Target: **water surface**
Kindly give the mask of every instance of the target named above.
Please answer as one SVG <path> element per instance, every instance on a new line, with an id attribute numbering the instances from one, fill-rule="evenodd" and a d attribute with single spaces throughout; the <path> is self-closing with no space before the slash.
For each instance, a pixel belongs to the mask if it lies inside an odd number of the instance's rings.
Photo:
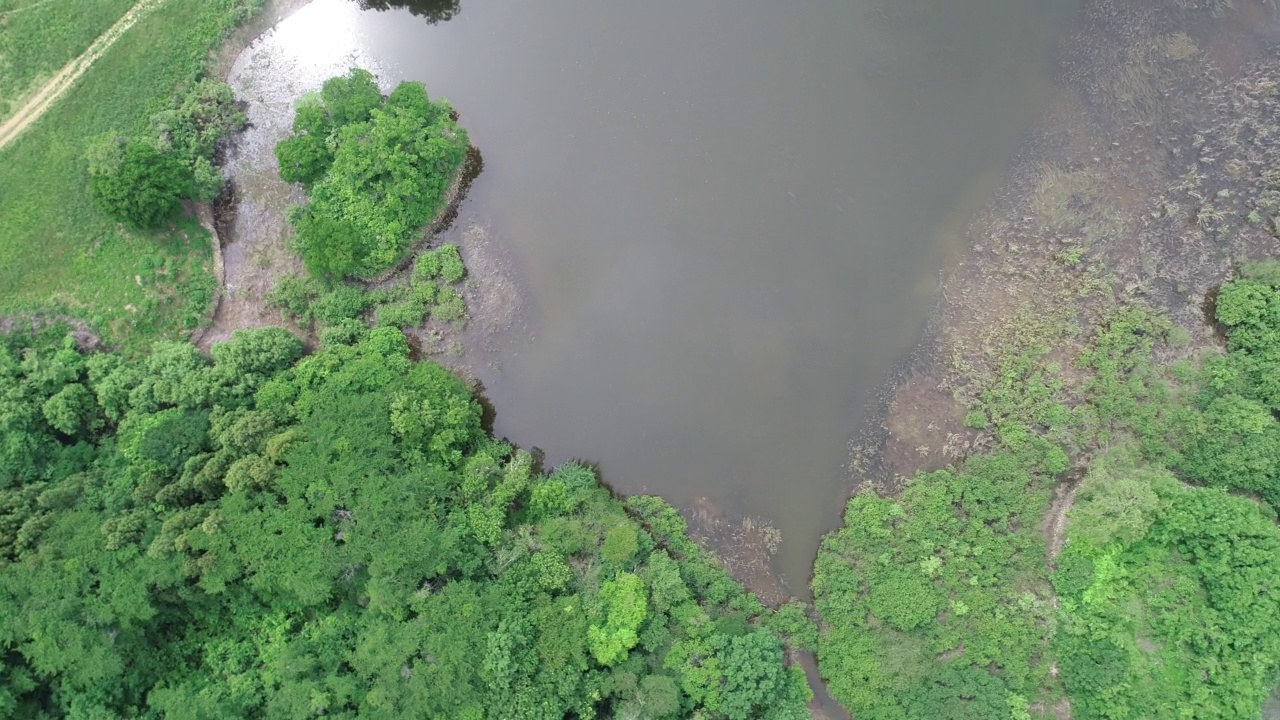
<path id="1" fill-rule="evenodd" d="M 370 67 L 389 84 L 413 78 L 454 103 L 486 162 L 461 215 L 476 219 L 511 251 L 527 289 L 526 328 L 488 353 L 474 349 L 468 358 L 497 409 L 496 432 L 526 447 L 543 448 L 550 464 L 577 457 L 599 462 L 606 480 L 625 493 L 652 492 L 678 503 L 763 519 L 782 531 L 776 566 L 801 595 L 819 536 L 836 524 L 851 483 L 846 466 L 849 440 L 859 429 L 870 393 L 921 334 L 941 268 L 961 250 L 961 233 L 1050 93 L 1054 54 L 1079 12 L 1079 0 L 814 0 L 795 2 L 653 0 L 645 3 L 552 0 L 500 3 L 462 0 L 451 19 L 433 24 L 405 9 L 365 10 L 342 0 L 317 0 L 260 43 L 278 56 L 273 71 L 294 97 L 350 62 Z"/>

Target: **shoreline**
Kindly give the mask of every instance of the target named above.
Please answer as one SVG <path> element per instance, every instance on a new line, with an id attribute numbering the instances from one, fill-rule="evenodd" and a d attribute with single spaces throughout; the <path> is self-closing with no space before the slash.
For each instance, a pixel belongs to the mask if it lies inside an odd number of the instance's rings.
<path id="1" fill-rule="evenodd" d="M 974 400 L 993 370 L 987 359 L 999 353 L 999 336 L 991 331 L 1032 306 L 1047 287 L 1065 292 L 1066 308 L 1080 311 L 1071 321 L 1086 320 L 1126 294 L 1168 311 L 1179 325 L 1196 334 L 1196 346 L 1212 344 L 1213 328 L 1198 329 L 1203 295 L 1230 277 L 1231 261 L 1223 258 L 1202 269 L 1181 293 L 1157 295 L 1129 285 L 1152 279 L 1130 256 L 1138 249 L 1150 252 L 1150 237 L 1143 237 L 1144 226 L 1105 236 L 1108 224 L 1146 218 L 1144 205 L 1160 193 L 1152 181 L 1146 195 L 1132 191 L 1113 204 L 1107 193 L 1133 175 L 1130 164 L 1116 155 L 1125 151 L 1148 160 L 1170 140 L 1132 137 L 1133 113 L 1123 111 L 1110 116 L 1104 101 L 1090 95 L 1090 80 L 1070 52 L 1063 62 L 1056 103 L 1032 129 L 1004 174 L 999 190 L 969 223 L 964 254 L 940 271 L 941 283 L 920 340 L 893 365 L 868 402 L 865 426 L 849 441 L 850 497 L 868 483 L 891 492 L 918 471 L 939 469 L 990 447 L 990 433 L 964 426 L 965 399 Z M 1242 38 L 1255 45 L 1251 66 L 1263 64 L 1280 52 L 1280 36 L 1264 40 L 1265 31 L 1241 38 L 1248 28 L 1235 27 L 1226 43 Z M 1063 219 L 1073 227 L 1036 226 L 1036 214 L 1076 213 L 1066 206 L 1084 204 L 1108 205 L 1090 216 Z M 1184 76 L 1223 72 L 1214 63 L 1215 48 L 1207 46 Z M 1089 280 L 1109 284 L 1110 299 L 1069 297 Z M 1091 279 L 1069 270 L 1115 263 L 1112 274 Z M 1170 133 L 1195 122 L 1185 110 L 1171 112 Z M 1252 238 L 1241 245 L 1258 256 L 1270 252 L 1266 239 Z M 1085 17 L 1079 36 L 1096 35 L 1098 20 Z M 1176 261 L 1181 250 L 1164 248 L 1166 265 Z M 1070 268 L 1064 265 L 1063 253 L 1076 254 L 1080 256 Z M 1159 110 L 1149 110 L 1147 116 L 1163 115 Z M 1099 4 L 1090 1 L 1086 14 Z M 1280 30 L 1278 19 L 1270 35 Z"/>
<path id="2" fill-rule="evenodd" d="M 305 200 L 300 188 L 278 178 L 272 147 L 289 130 L 295 101 L 309 86 L 353 66 L 368 66 L 377 74 L 387 75 L 366 57 L 341 57 L 333 67 L 298 67 L 295 59 L 272 45 L 272 38 L 284 22 L 308 5 L 310 0 L 269 0 L 265 7 L 221 46 L 210 72 L 232 87 L 249 120 L 245 128 L 227 139 L 221 150 L 221 170 L 228 184 L 214 204 L 212 225 L 216 228 L 215 263 L 222 265 L 217 302 L 213 305 L 209 322 L 192 334 L 192 341 L 206 353 L 212 344 L 227 339 L 235 330 L 266 325 L 283 326 L 313 346 L 317 339 L 265 302 L 279 278 L 302 273 L 301 262 L 288 245 L 293 232 L 286 220 L 286 209 Z M 395 281 L 411 266 L 416 255 L 437 239 L 445 242 L 444 235 L 469 235 L 458 231 L 460 211 L 473 181 L 483 169 L 483 156 L 473 143 L 448 189 L 443 207 L 420 233 L 397 263 L 372 277 L 353 277 L 349 281 L 371 290 Z M 472 286 L 485 284 L 468 281 L 467 294 L 488 297 L 485 292 L 473 290 Z M 408 329 L 416 336 L 434 330 L 426 326 Z M 505 273 L 498 272 L 503 290 L 509 283 Z M 459 343 L 449 342 L 452 355 Z"/>
<path id="3" fill-rule="evenodd" d="M 1085 401 L 1094 374 L 1081 363 L 1109 319 L 1126 307 L 1147 310 L 1172 322 L 1166 346 L 1156 349 L 1151 362 L 1164 370 L 1181 361 L 1193 366 L 1225 346 L 1225 337 L 1213 321 L 1212 300 L 1219 287 L 1235 278 L 1243 263 L 1280 256 L 1280 139 L 1273 139 L 1280 110 L 1280 17 L 1270 2 L 1251 0 L 1218 18 L 1210 8 L 1143 7 L 1141 2 L 1088 0 L 1078 32 L 1064 51 L 1053 105 L 1033 127 L 1004 174 L 1000 189 L 969 224 L 965 253 L 945 269 L 930 318 L 919 341 L 896 362 L 867 405 L 867 421 L 850 443 L 848 500 L 869 489 L 895 499 L 907 481 L 923 472 L 964 467 L 966 459 L 1007 449 L 999 437 L 1002 419 L 1026 422 L 1015 387 L 1036 382 L 1069 412 Z M 1043 537 L 1043 569 L 1055 570 L 1076 493 L 1105 442 L 1079 442 L 1049 424 L 1031 430 L 1037 441 L 1070 449 L 1033 534 Z M 1063 693 L 1054 703 L 1030 707 L 1045 716 L 1070 717 L 1070 699 Z M 841 679 L 836 637 L 823 675 Z M 815 568 L 840 552 L 823 546 L 809 584 L 821 583 Z M 1263 710 L 1263 718 L 1277 717 L 1278 687 Z M 1059 591 L 1047 584 L 1044 601 L 1057 613 Z M 824 617 L 818 617 L 825 639 L 837 636 Z"/>

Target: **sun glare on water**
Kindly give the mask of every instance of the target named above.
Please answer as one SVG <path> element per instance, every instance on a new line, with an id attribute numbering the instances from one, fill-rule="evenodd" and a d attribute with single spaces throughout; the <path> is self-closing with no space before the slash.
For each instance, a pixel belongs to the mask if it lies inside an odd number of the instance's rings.
<path id="1" fill-rule="evenodd" d="M 296 63 L 298 69 L 310 75 L 318 69 L 326 78 L 334 70 L 360 59 L 366 59 L 357 30 L 361 12 L 355 4 L 344 0 L 316 0 L 281 23 L 267 41 L 281 59 Z"/>

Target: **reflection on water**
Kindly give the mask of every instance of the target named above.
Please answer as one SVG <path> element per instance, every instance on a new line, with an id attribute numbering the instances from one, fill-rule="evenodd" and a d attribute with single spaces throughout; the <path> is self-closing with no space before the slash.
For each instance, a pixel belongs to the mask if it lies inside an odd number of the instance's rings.
<path id="1" fill-rule="evenodd" d="M 394 9 L 404 9 L 416 16 L 424 18 L 430 25 L 449 20 L 460 12 L 460 0 L 355 0 L 361 9 L 384 11 Z"/>

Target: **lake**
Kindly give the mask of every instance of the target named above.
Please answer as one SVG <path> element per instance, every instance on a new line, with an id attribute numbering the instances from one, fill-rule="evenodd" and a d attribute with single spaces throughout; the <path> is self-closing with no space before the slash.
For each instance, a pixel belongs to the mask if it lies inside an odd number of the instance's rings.
<path id="1" fill-rule="evenodd" d="M 550 465 L 575 457 L 598 463 L 606 480 L 621 493 L 656 493 L 693 512 L 776 529 L 782 539 L 772 563 L 792 593 L 803 596 L 819 536 L 837 525 L 844 500 L 855 484 L 848 467 L 850 441 L 864 428 L 874 393 L 896 361 L 918 342 L 933 304 L 940 270 L 963 251 L 967 223 L 993 192 L 1021 139 L 1051 96 L 1057 49 L 1068 38 L 1081 7 L 1078 0 L 835 0 L 782 3 L 654 0 L 643 4 L 572 0 L 496 3 L 462 0 L 450 19 L 433 22 L 404 8 L 364 9 L 346 0 L 318 0 L 297 12 L 242 56 L 231 81 L 251 103 L 251 120 L 279 135 L 290 119 L 293 99 L 353 64 L 371 68 L 387 86 L 412 78 L 453 103 L 486 162 L 460 214 L 508 258 L 522 298 L 519 324 L 463 357 L 497 410 L 495 432 L 525 447 L 542 448 Z M 269 143 L 247 149 L 269 167 Z M 237 223 L 258 223 L 262 213 L 244 212 Z"/>

